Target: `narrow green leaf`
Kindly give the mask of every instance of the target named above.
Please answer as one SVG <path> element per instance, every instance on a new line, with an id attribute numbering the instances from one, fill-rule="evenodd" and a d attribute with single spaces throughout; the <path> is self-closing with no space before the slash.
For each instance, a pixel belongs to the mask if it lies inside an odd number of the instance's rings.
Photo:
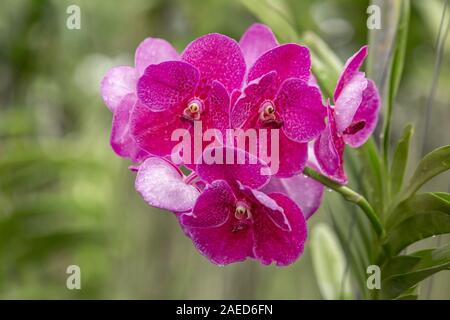
<path id="1" fill-rule="evenodd" d="M 382 289 L 381 297 L 385 299 L 391 299 L 399 297 L 403 295 L 409 296 L 411 289 L 421 281 L 434 274 L 440 271 L 448 269 L 450 266 L 450 244 L 443 247 L 435 249 L 429 249 L 417 252 L 407 256 L 399 256 L 391 260 L 382 271 Z"/>
<path id="2" fill-rule="evenodd" d="M 401 3 L 400 14 L 397 29 L 392 60 L 390 67 L 390 75 L 388 85 L 388 97 L 386 107 L 383 134 L 383 152 L 386 168 L 388 165 L 388 155 L 390 140 L 390 133 L 392 113 L 395 99 L 403 71 L 407 40 L 410 14 L 410 0 L 402 0 Z"/>
<path id="3" fill-rule="evenodd" d="M 413 133 L 413 125 L 407 125 L 404 130 L 402 136 L 398 142 L 393 156 L 393 160 L 390 172 L 391 182 L 391 186 L 390 190 L 393 195 L 397 194 L 400 190 L 403 183 L 404 174 L 406 169 L 409 150 L 410 139 Z"/>
<path id="4" fill-rule="evenodd" d="M 424 184 L 431 179 L 437 175 L 450 169 L 450 144 L 436 149 L 431 152 L 424 157 L 420 162 L 405 189 L 402 193 L 399 202 L 403 201 L 409 198 Z"/>
<path id="5" fill-rule="evenodd" d="M 358 149 L 361 155 L 361 159 L 363 163 L 363 169 L 367 171 L 368 177 L 362 180 L 367 184 L 365 185 L 368 199 L 374 205 L 376 212 L 381 213 L 384 207 L 383 203 L 383 199 L 384 185 L 383 180 L 382 165 L 378 149 L 372 136 L 362 147 Z"/>
<path id="6" fill-rule="evenodd" d="M 437 213 L 450 214 L 450 194 L 446 193 L 425 193 L 421 194 L 418 194 L 403 202 L 399 205 L 396 209 L 389 217 L 386 223 L 386 227 L 388 231 L 403 221 L 415 215 L 431 213 Z"/>
<path id="7" fill-rule="evenodd" d="M 313 265 L 318 285 L 323 297 L 328 300 L 345 299 L 349 299 L 352 297 L 350 284 L 348 276 L 344 279 L 346 262 L 344 254 L 339 246 L 338 241 L 333 231 L 325 224 L 317 224 L 311 232 L 311 241 L 310 239 Z"/>
<path id="8" fill-rule="evenodd" d="M 390 85 L 390 99 L 392 105 L 397 94 L 398 89 L 402 75 L 404 67 L 404 63 L 407 43 L 409 22 L 410 14 L 410 0 L 403 0 L 402 4 L 401 13 L 398 29 L 396 37 L 396 48 L 395 53 L 393 59 L 392 71 Z"/>
<path id="9" fill-rule="evenodd" d="M 264 23 L 271 27 L 278 39 L 284 42 L 298 42 L 298 35 L 296 31 L 290 15 L 290 12 L 285 1 L 261 0 L 241 0 L 248 10 Z"/>

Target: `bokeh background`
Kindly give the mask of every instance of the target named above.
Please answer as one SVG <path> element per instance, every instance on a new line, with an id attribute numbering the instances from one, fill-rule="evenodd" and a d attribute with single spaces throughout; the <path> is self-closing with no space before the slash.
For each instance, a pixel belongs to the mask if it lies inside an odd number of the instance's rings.
<path id="1" fill-rule="evenodd" d="M 247 27 L 257 19 L 242 2 L 227 0 L 142 0 L 120 1 L 85 0 L 5 0 L 0 2 L 0 298 L 5 299 L 74 299 L 87 298 L 136 299 L 318 299 L 322 298 L 311 262 L 311 249 L 308 241 L 303 257 L 289 267 L 262 266 L 253 261 L 222 267 L 216 267 L 198 253 L 180 229 L 174 215 L 149 208 L 133 189 L 134 174 L 126 169 L 130 163 L 114 155 L 109 145 L 111 114 L 103 104 L 99 92 L 99 83 L 103 74 L 112 66 L 133 63 L 134 49 L 147 36 L 166 38 L 180 51 L 193 39 L 205 33 L 219 32 L 238 39 Z M 394 114 L 393 138 L 397 140 L 406 122 L 415 124 L 410 167 L 414 166 L 422 153 L 450 142 L 450 97 L 450 40 L 446 41 L 437 90 L 433 104 L 429 131 L 424 135 L 426 103 L 430 90 L 436 54 L 436 42 L 443 1 L 413 0 L 411 22 L 404 75 Z M 366 11 L 369 1 L 353 0 L 285 0 L 282 5 L 287 6 L 292 25 L 299 33 L 312 30 L 322 37 L 343 61 L 367 42 Z M 432 285 L 428 279 L 420 293 L 420 299 L 450 299 L 450 273 L 442 272 L 435 276 Z M 82 275 L 82 290 L 67 290 L 66 285 L 66 267 L 73 264 L 80 266 Z M 330 223 L 330 204 L 335 196 L 328 191 L 323 206 L 308 223 L 311 228 L 319 222 Z M 70 30 L 66 28 L 67 6 L 77 4 L 81 10 L 81 30 Z M 449 174 L 437 178 L 426 187 L 431 190 L 449 191 Z M 335 208 L 333 214 L 338 218 L 348 213 Z M 436 239 L 430 239 L 425 245 L 430 245 Z"/>

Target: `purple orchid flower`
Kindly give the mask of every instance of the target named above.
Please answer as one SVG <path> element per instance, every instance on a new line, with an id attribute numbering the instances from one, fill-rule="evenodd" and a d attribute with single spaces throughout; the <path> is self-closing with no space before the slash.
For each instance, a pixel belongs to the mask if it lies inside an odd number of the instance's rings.
<path id="1" fill-rule="evenodd" d="M 234 90 L 240 89 L 245 75 L 245 64 L 242 52 L 237 42 L 226 36 L 219 34 L 210 34 L 199 38 L 190 43 L 182 54 L 179 61 L 168 61 L 148 66 L 137 84 L 137 94 L 139 98 L 131 115 L 131 131 L 134 138 L 139 147 L 151 154 L 159 156 L 169 156 L 178 142 L 170 140 L 172 133 L 178 129 L 186 129 L 192 132 L 194 121 L 202 120 L 202 131 L 212 128 L 223 132 L 230 126 L 229 117 L 230 94 Z"/>
<path id="2" fill-rule="evenodd" d="M 179 216 L 180 223 L 199 251 L 214 263 L 221 265 L 242 261 L 248 258 L 256 259 L 265 264 L 275 263 L 280 266 L 291 264 L 302 254 L 307 234 L 306 222 L 301 210 L 293 200 L 281 193 L 271 193 L 267 194 L 259 190 L 267 184 L 270 178 L 261 174 L 261 170 L 267 167 L 264 163 L 241 149 L 222 148 L 224 153 L 232 151 L 236 158 L 240 152 L 245 154 L 245 164 L 197 164 L 197 174 L 207 185 L 197 200 L 191 213 L 184 214 Z"/>
<path id="3" fill-rule="evenodd" d="M 314 147 L 315 155 L 322 171 L 330 177 L 340 183 L 345 184 L 348 180 L 345 173 L 343 163 L 343 155 L 346 143 L 352 148 L 357 148 L 366 142 L 375 129 L 377 123 L 380 104 L 380 98 L 376 86 L 372 80 L 366 78 L 364 73 L 359 71 L 363 63 L 368 51 L 368 47 L 364 46 L 354 55 L 347 61 L 338 81 L 334 94 L 335 107 L 327 105 L 328 123 L 327 128 L 315 142 Z"/>
<path id="4" fill-rule="evenodd" d="M 241 39 L 240 43 L 247 65 L 247 84 L 241 95 L 235 99 L 231 109 L 231 127 L 245 129 L 253 128 L 280 129 L 279 140 L 280 165 L 276 177 L 290 177 L 302 171 L 307 159 L 307 142 L 316 139 L 325 128 L 325 120 L 326 110 L 323 105 L 321 95 L 317 86 L 308 84 L 311 80 L 311 63 L 309 49 L 296 44 L 289 44 L 279 45 L 270 29 L 262 24 L 255 24 L 248 29 Z"/>
<path id="5" fill-rule="evenodd" d="M 135 54 L 135 67 L 125 66 L 120 66 L 112 68 L 108 71 L 102 80 L 100 91 L 105 104 L 113 113 L 112 127 L 110 141 L 112 148 L 119 156 L 128 158 L 137 164 L 150 155 L 137 146 L 130 134 L 129 120 L 131 111 L 137 101 L 136 90 L 136 84 L 138 79 L 144 72 L 147 66 L 151 64 L 156 64 L 168 60 L 178 60 L 179 56 L 175 49 L 165 40 L 156 38 L 147 38 L 138 45 Z"/>

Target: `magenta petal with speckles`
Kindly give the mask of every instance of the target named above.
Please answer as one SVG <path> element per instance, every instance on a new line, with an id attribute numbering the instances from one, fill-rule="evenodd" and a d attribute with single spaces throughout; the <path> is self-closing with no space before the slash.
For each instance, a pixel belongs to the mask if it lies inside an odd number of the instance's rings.
<path id="1" fill-rule="evenodd" d="M 244 58 L 241 49 L 236 41 L 224 35 L 215 33 L 202 36 L 195 40 L 188 45 L 182 54 L 182 60 L 187 62 L 196 67 L 200 72 L 201 78 L 207 82 L 211 82 L 216 80 L 222 83 L 230 94 L 235 89 L 239 90 L 243 82 L 246 68 Z"/>
<path id="2" fill-rule="evenodd" d="M 235 196 L 230 186 L 224 180 L 216 180 L 211 185 L 207 186 L 193 208 L 192 214 L 180 217 L 182 225 L 189 227 L 204 228 L 216 227 L 222 225 L 229 217 L 230 213 L 234 213 L 236 200 Z"/>
<path id="3" fill-rule="evenodd" d="M 190 123 L 182 120 L 181 115 L 183 111 L 183 106 L 181 106 L 177 109 L 173 110 L 172 109 L 159 112 L 154 112 L 141 102 L 138 100 L 130 116 L 130 131 L 137 145 L 142 149 L 153 155 L 162 156 L 170 155 L 175 146 L 180 142 L 171 140 L 172 134 L 176 129 L 189 129 L 191 125 Z"/>
<path id="4" fill-rule="evenodd" d="M 180 61 L 169 61 L 147 67 L 143 76 L 139 78 L 137 85 L 137 95 L 143 104 L 153 111 L 164 111 L 175 107 L 189 98 L 193 97 L 196 88 L 200 77 L 198 70 L 190 64 Z"/>
<path id="5" fill-rule="evenodd" d="M 296 78 L 301 79 L 307 82 L 310 77 L 311 62 L 309 49 L 305 47 L 295 44 L 285 44 L 276 47 L 266 52 L 260 57 L 259 57 L 251 68 L 248 75 L 248 81 L 254 80 L 272 71 L 276 71 L 277 73 L 279 83 L 280 83 L 289 78 Z"/>
<path id="6" fill-rule="evenodd" d="M 298 142 L 307 142 L 312 140 L 318 136 L 325 128 L 325 122 L 326 110 L 323 105 L 321 96 L 318 87 L 310 86 L 305 82 L 299 79 L 288 79 L 283 83 L 275 100 L 275 106 L 279 108 L 279 112 L 284 123 L 282 129 L 286 136 L 292 140 Z"/>
<path id="7" fill-rule="evenodd" d="M 282 208 L 285 216 L 289 223 L 291 229 L 287 231 L 280 228 L 270 219 L 268 214 L 264 214 L 267 208 L 263 208 L 260 213 L 254 217 L 254 252 L 256 259 L 260 260 L 263 264 L 270 264 L 273 262 L 280 266 L 285 266 L 290 264 L 297 260 L 304 250 L 304 245 L 307 235 L 307 228 L 305 219 L 300 209 L 293 200 L 282 194 L 278 193 L 272 193 L 267 195 L 274 200 L 278 206 Z"/>

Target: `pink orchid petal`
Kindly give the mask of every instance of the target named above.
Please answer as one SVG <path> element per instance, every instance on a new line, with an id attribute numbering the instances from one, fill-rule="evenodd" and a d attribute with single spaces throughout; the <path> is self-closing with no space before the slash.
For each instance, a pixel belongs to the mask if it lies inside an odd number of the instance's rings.
<path id="1" fill-rule="evenodd" d="M 245 61 L 241 49 L 236 41 L 224 35 L 218 34 L 208 34 L 195 40 L 188 45 L 182 54 L 182 60 L 191 64 L 199 70 L 202 78 L 209 82 L 216 80 L 222 83 L 230 94 L 235 89 L 240 89 L 244 78 L 245 70 Z"/>
<path id="2" fill-rule="evenodd" d="M 224 224 L 218 227 L 208 228 L 189 228 L 189 235 L 197 249 L 204 256 L 214 263 L 221 266 L 246 260 L 247 257 L 253 256 L 253 237 L 251 228 L 244 226 L 245 230 L 241 230 L 238 232 L 231 232 L 235 226 L 233 219 L 228 219 Z"/>
<path id="3" fill-rule="evenodd" d="M 261 55 L 268 50 L 278 46 L 278 43 L 271 29 L 265 25 L 259 23 L 255 23 L 248 28 L 240 39 L 239 44 L 243 52 L 247 68 L 250 68 Z"/>
<path id="4" fill-rule="evenodd" d="M 372 80 L 368 80 L 367 87 L 363 94 L 362 102 L 353 118 L 353 123 L 364 122 L 364 127 L 359 131 L 354 134 L 344 134 L 343 137 L 344 141 L 352 147 L 356 148 L 364 144 L 367 140 L 372 134 L 375 129 L 377 124 L 379 111 L 381 103 L 377 88 Z"/>
<path id="5" fill-rule="evenodd" d="M 200 193 L 194 186 L 186 184 L 183 180 L 183 176 L 179 170 L 168 162 L 160 158 L 150 157 L 139 167 L 135 183 L 135 188 L 142 196 L 146 202 L 152 206 L 159 208 L 177 212 L 184 212 L 192 209 Z"/>
<path id="6" fill-rule="evenodd" d="M 263 192 L 268 193 L 278 192 L 290 197 L 301 209 L 306 219 L 309 219 L 317 210 L 320 206 L 324 189 L 323 185 L 316 181 L 302 174 L 297 175 L 289 178 L 277 178 L 273 177 L 267 185 L 262 190 Z"/>
<path id="7" fill-rule="evenodd" d="M 255 257 L 263 263 L 267 265 L 274 262 L 279 266 L 285 266 L 294 262 L 302 254 L 307 234 L 306 221 L 300 209 L 291 199 L 280 193 L 273 193 L 268 195 L 282 208 L 291 228 L 291 231 L 286 231 L 275 225 L 268 215 L 260 214 L 254 216 L 254 233 L 255 245 L 254 249 Z"/>
<path id="8" fill-rule="evenodd" d="M 341 93 L 344 87 L 353 77 L 355 73 L 359 72 L 359 69 L 362 65 L 367 55 L 368 51 L 368 46 L 366 45 L 361 48 L 358 52 L 348 59 L 344 67 L 344 71 L 341 74 L 338 80 L 337 85 L 335 89 L 334 96 L 334 101 L 336 101 Z"/>
<path id="9" fill-rule="evenodd" d="M 234 89 L 236 90 L 233 90 L 230 96 L 230 106 L 234 106 L 234 105 L 236 102 L 240 97 L 242 92 L 240 90 Z"/>
<path id="10" fill-rule="evenodd" d="M 230 119 L 231 117 L 231 124 L 233 128 L 239 128 L 243 126 L 245 122 L 251 118 L 253 114 L 259 112 L 259 104 L 263 102 L 266 99 L 273 99 L 277 90 L 276 83 L 277 73 L 272 71 L 259 78 L 254 80 L 247 85 L 242 95 L 237 99 L 236 103 L 232 105 Z"/>
<path id="11" fill-rule="evenodd" d="M 134 94 L 128 94 L 122 99 L 121 103 L 117 106 L 113 117 L 110 141 L 110 143 L 113 149 L 119 156 L 131 159 L 132 161 L 136 163 L 140 162 L 149 156 L 149 154 L 137 146 L 130 133 L 129 122 L 130 115 L 137 98 Z"/>
<path id="12" fill-rule="evenodd" d="M 277 160 L 275 155 L 271 154 L 270 149 L 278 150 L 278 167 L 275 172 L 274 163 L 271 163 L 271 167 L 274 168 L 272 173 L 277 177 L 290 177 L 303 171 L 303 169 L 307 160 L 308 152 L 308 148 L 306 143 L 300 143 L 290 140 L 280 129 L 279 134 L 279 141 L 272 141 L 270 130 L 268 130 L 267 137 L 267 144 L 258 145 L 258 149 L 263 153 L 261 154 L 271 155 L 271 161 L 273 162 Z M 269 147 L 269 151 L 265 150 Z"/>
<path id="13" fill-rule="evenodd" d="M 187 215 L 181 217 L 180 222 L 187 232 L 197 249 L 206 257 L 213 262 L 219 265 L 224 265 L 236 262 L 243 261 L 248 257 L 253 257 L 253 231 L 250 224 L 238 220 L 234 217 L 235 203 L 236 200 L 229 185 L 225 181 L 219 180 L 212 183 L 199 198 L 193 213 L 196 217 L 191 217 Z"/>
<path id="14" fill-rule="evenodd" d="M 180 218 L 180 222 L 186 227 L 205 228 L 217 227 L 225 223 L 233 212 L 234 215 L 236 199 L 230 186 L 224 180 L 216 180 L 203 191 L 192 210 L 192 215 L 185 215 Z"/>
<path id="15" fill-rule="evenodd" d="M 205 102 L 207 106 L 205 112 L 202 112 L 201 117 L 205 129 L 215 129 L 220 130 L 224 135 L 226 129 L 230 127 L 230 99 L 228 94 L 225 88 L 221 83 L 217 81 L 212 81 L 211 88 L 208 97 Z"/>
<path id="16" fill-rule="evenodd" d="M 176 110 L 167 110 L 159 112 L 153 112 L 145 105 L 138 100 L 130 116 L 130 130 L 133 137 L 138 146 L 142 149 L 153 155 L 162 156 L 170 155 L 175 147 L 180 141 L 171 141 L 172 133 L 177 129 L 187 129 L 192 125 L 188 122 L 182 120 L 181 116 L 183 108 Z"/>
<path id="17" fill-rule="evenodd" d="M 299 142 L 308 142 L 319 136 L 321 132 L 325 129 L 325 123 L 324 119 L 326 115 L 326 110 L 323 105 L 320 92 L 316 87 L 310 86 L 304 81 L 297 79 L 287 79 L 282 85 L 275 101 L 275 105 L 280 109 L 280 113 L 284 124 L 282 129 L 289 139 Z"/>
<path id="18" fill-rule="evenodd" d="M 347 178 L 344 170 L 343 161 L 343 156 L 345 145 L 341 137 L 338 136 L 333 111 L 329 105 L 328 110 L 328 124 L 326 128 L 319 138 L 314 142 L 314 151 L 316 159 L 323 173 L 330 177 L 332 179 L 342 184 L 347 184 Z"/>
<path id="19" fill-rule="evenodd" d="M 357 111 L 362 102 L 364 92 L 367 87 L 368 80 L 365 77 L 364 73 L 357 72 L 346 84 L 341 91 L 335 103 L 335 114 L 337 130 L 341 135 L 345 130 L 346 128 L 350 126 Z"/>
<path id="20" fill-rule="evenodd" d="M 101 82 L 100 89 L 102 97 L 104 102 L 111 112 L 113 113 L 122 100 L 127 94 L 134 93 L 137 79 L 137 75 L 134 68 L 127 66 L 119 66 L 110 69 L 103 78 Z"/>
<path id="21" fill-rule="evenodd" d="M 291 231 L 291 227 L 289 222 L 284 213 L 284 209 L 277 204 L 277 202 L 266 194 L 257 190 L 251 189 L 245 186 L 241 186 L 241 191 L 248 195 L 252 197 L 254 202 L 258 203 L 258 215 L 264 214 L 268 216 L 277 227 L 285 231 Z"/>
<path id="22" fill-rule="evenodd" d="M 295 44 L 285 44 L 276 47 L 266 52 L 260 57 L 258 59 L 251 68 L 248 75 L 248 82 L 261 77 L 271 71 L 276 71 L 280 83 L 289 78 L 298 78 L 308 82 L 310 75 L 311 62 L 309 50 L 308 48 Z"/>
<path id="23" fill-rule="evenodd" d="M 143 76 L 139 78 L 137 85 L 137 94 L 140 100 L 149 108 L 153 111 L 160 111 L 167 110 L 184 102 L 193 95 L 199 79 L 199 73 L 197 69 L 191 65 L 187 63 L 179 61 L 168 61 L 155 65 L 151 65 L 147 67 Z"/>
<path id="24" fill-rule="evenodd" d="M 280 156 L 280 167 L 278 171 L 275 176 L 278 177 L 290 177 L 299 173 L 303 171 L 306 161 L 307 161 L 308 147 L 307 143 L 301 143 L 290 140 L 282 131 L 280 134 L 279 158 Z"/>
<path id="25" fill-rule="evenodd" d="M 214 149 L 214 153 L 221 152 L 223 156 L 221 159 L 222 163 L 207 164 L 204 160 L 203 163 L 197 165 L 197 173 L 205 182 L 210 183 L 216 180 L 224 180 L 232 185 L 237 181 L 251 188 L 259 188 L 266 184 L 271 176 L 267 175 L 263 175 L 264 171 L 270 173 L 266 164 L 254 156 L 243 150 L 229 147 L 219 147 Z M 231 156 L 232 163 L 226 163 L 227 155 Z"/>
<path id="26" fill-rule="evenodd" d="M 151 64 L 157 64 L 164 61 L 175 60 L 179 60 L 179 55 L 170 43 L 163 39 L 155 38 L 146 38 L 140 43 L 135 52 L 135 68 L 137 72 L 138 76 L 142 76 L 146 68 Z"/>

